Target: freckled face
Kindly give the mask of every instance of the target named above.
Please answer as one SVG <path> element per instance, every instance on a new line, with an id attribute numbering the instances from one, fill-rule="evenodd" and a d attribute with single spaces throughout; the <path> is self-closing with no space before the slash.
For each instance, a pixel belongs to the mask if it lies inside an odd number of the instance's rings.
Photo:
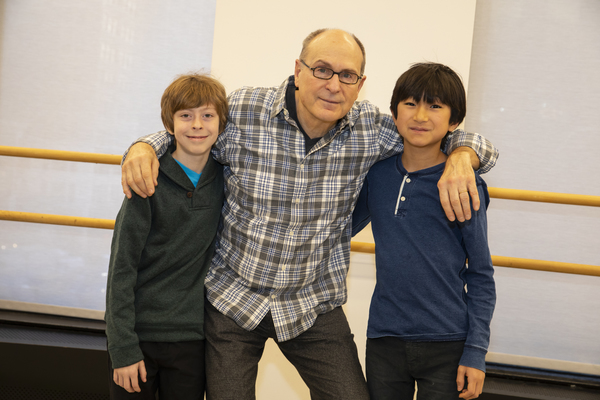
<path id="1" fill-rule="evenodd" d="M 219 118 L 214 106 L 210 105 L 206 105 L 195 108 L 179 110 L 174 114 L 174 132 L 170 132 L 176 138 L 176 150 L 172 155 L 186 166 L 193 165 L 199 158 L 208 159 L 212 146 L 216 142 L 219 132 Z"/>

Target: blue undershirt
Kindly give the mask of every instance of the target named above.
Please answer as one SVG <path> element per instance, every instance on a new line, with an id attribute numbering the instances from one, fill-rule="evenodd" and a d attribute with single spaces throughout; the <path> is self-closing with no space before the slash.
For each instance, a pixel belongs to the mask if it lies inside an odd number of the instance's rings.
<path id="1" fill-rule="evenodd" d="M 187 175 L 195 187 L 197 185 L 201 175 L 201 173 L 198 173 L 190 169 L 183 164 L 177 160 L 175 158 L 175 160 L 181 167 Z"/>

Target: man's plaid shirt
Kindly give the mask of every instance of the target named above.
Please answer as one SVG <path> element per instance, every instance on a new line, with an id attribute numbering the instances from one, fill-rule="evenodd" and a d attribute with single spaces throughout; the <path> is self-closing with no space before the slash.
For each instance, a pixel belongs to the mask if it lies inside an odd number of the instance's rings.
<path id="1" fill-rule="evenodd" d="M 306 154 L 304 138 L 295 121 L 290 118 L 285 102 L 286 87 L 294 82 L 292 76 L 277 88 L 242 88 L 229 95 L 230 118 L 225 131 L 219 137 L 213 151 L 214 158 L 225 165 L 225 201 L 222 212 L 222 229 L 218 235 L 216 253 L 205 281 L 207 297 L 214 306 L 246 330 L 253 330 L 270 310 L 279 341 L 286 341 L 299 335 L 312 326 L 318 314 L 325 313 L 345 303 L 347 298 L 346 278 L 350 262 L 351 216 L 365 176 L 375 162 L 400 152 L 404 148 L 392 118 L 367 101 L 355 102 L 349 113 Z M 480 157 L 482 173 L 488 171 L 496 162 L 497 152 L 492 144 L 479 135 L 456 131 L 448 141 L 448 150 L 465 145 L 473 148 Z M 152 145 L 159 156 L 165 153 L 172 136 L 161 132 L 140 140 Z"/>

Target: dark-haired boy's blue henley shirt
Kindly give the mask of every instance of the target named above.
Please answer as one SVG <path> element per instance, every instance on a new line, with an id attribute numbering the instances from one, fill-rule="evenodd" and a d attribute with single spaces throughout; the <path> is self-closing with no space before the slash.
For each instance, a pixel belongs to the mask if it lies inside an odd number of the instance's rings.
<path id="1" fill-rule="evenodd" d="M 460 365 L 479 369 L 485 372 L 485 358 L 489 342 L 490 326 L 496 298 L 492 263 L 487 241 L 487 222 L 486 213 L 489 197 L 485 182 L 476 173 L 476 179 L 481 205 L 478 211 L 472 210 L 472 218 L 463 223 L 451 222 L 446 218 L 440 203 L 437 185 L 446 164 L 408 173 L 403 166 L 400 154 L 375 164 L 368 173 L 353 215 L 353 235 L 371 222 L 376 248 L 377 281 L 370 308 L 367 336 L 373 338 L 392 336 L 408 341 L 451 341 L 466 340 Z"/>

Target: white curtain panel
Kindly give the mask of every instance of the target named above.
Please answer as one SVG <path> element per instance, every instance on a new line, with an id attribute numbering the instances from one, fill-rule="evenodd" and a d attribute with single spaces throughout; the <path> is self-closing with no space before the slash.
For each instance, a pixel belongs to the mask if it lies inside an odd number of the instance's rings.
<path id="1" fill-rule="evenodd" d="M 2 32 L 0 50 L 0 145 L 114 154 L 120 154 L 137 137 L 163 129 L 160 117 L 160 99 L 163 91 L 176 75 L 193 71 L 210 72 L 216 0 L 89 0 L 7 0 L 0 2 L 0 27 Z M 94 229 L 0 221 L 0 300 L 19 301 L 104 311 L 106 277 L 112 230 Z M 114 219 L 123 199 L 119 166 L 6 157 L 0 157 L 0 209 L 4 210 Z"/>
<path id="2" fill-rule="evenodd" d="M 494 187 L 591 195 L 600 196 L 600 112 L 596 109 L 600 101 L 600 3 L 596 0 L 506 0 L 502 1 L 480 0 L 477 2 L 469 83 L 466 130 L 483 132 L 500 150 L 500 159 L 493 171 L 484 176 L 489 186 Z M 585 276 L 496 268 L 498 299 L 492 327 L 491 353 L 498 353 L 496 360 L 506 360 L 502 354 L 522 356 L 525 365 L 529 356 L 538 367 L 563 369 L 574 368 L 581 372 L 600 374 L 600 278 Z M 600 208 L 492 199 L 489 211 L 489 237 L 492 254 L 504 256 L 587 264 L 600 266 Z M 551 360 L 559 360 L 567 363 L 557 364 Z"/>

